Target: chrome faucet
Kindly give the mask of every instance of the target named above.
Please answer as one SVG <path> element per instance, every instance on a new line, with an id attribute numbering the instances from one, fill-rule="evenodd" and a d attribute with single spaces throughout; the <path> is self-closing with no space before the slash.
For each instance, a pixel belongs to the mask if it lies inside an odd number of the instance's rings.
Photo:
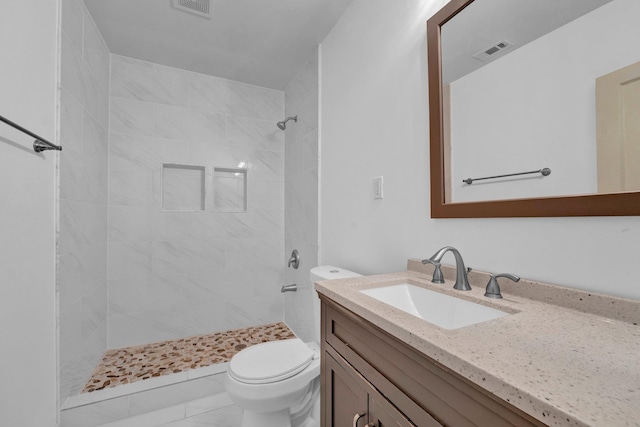
<path id="1" fill-rule="evenodd" d="M 469 271 L 465 266 L 461 255 L 459 251 L 453 247 L 447 246 L 441 249 L 428 259 L 422 260 L 422 264 L 431 264 L 435 266 L 435 269 L 432 282 L 437 283 L 444 283 L 443 275 L 440 268 L 441 260 L 445 253 L 451 251 L 455 257 L 456 265 L 456 279 L 454 289 L 459 290 L 467 291 L 471 290 L 471 286 L 469 285 L 467 273 Z"/>

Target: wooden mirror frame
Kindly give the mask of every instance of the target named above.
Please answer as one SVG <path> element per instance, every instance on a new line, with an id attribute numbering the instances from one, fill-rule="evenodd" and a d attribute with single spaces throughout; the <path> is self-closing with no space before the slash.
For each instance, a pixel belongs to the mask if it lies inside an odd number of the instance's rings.
<path id="1" fill-rule="evenodd" d="M 441 56 L 441 27 L 475 0 L 452 0 L 427 21 L 427 45 L 429 101 L 430 137 L 431 218 L 476 218 L 499 217 L 553 217 L 576 216 L 631 216 L 640 215 L 640 192 L 628 192 L 571 196 L 558 196 L 542 198 L 528 198 L 477 202 L 445 203 L 444 153 L 443 98 Z"/>

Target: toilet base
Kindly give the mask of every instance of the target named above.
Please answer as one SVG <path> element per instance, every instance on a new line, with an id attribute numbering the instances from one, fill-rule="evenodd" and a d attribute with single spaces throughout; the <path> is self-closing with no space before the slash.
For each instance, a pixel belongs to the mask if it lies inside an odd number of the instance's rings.
<path id="1" fill-rule="evenodd" d="M 296 414 L 293 420 L 289 409 L 284 409 L 280 411 L 266 413 L 262 413 L 243 410 L 242 416 L 241 427 L 254 427 L 258 426 L 263 427 L 319 427 L 320 423 L 320 400 L 316 395 L 314 400 L 309 408 L 301 414 Z"/>

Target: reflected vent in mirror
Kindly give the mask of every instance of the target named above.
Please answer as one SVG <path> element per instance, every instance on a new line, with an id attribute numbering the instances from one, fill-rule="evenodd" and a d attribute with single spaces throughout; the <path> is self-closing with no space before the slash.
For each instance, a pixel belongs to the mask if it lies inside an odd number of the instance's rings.
<path id="1" fill-rule="evenodd" d="M 513 44 L 506 40 L 501 40 L 501 41 L 492 46 L 484 49 L 472 56 L 481 61 L 485 61 L 490 58 L 496 57 L 500 53 L 511 48 Z"/>
<path id="2" fill-rule="evenodd" d="M 174 8 L 190 13 L 205 17 L 207 18 L 211 18 L 211 0 L 173 0 L 173 4 Z"/>

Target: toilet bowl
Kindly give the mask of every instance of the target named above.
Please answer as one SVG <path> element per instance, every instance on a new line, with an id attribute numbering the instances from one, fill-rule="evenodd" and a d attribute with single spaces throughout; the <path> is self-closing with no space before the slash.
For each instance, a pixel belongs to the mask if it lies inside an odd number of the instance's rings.
<path id="1" fill-rule="evenodd" d="M 316 331 L 315 342 L 305 343 L 298 338 L 264 343 L 249 347 L 236 354 L 230 362 L 225 381 L 228 395 L 235 404 L 243 410 L 241 427 L 319 427 L 320 356 L 319 335 L 320 327 L 319 300 L 315 291 L 312 291 Z M 310 273 L 311 285 L 316 281 L 360 276 L 357 273 L 331 266 L 320 266 L 312 269 Z"/>

